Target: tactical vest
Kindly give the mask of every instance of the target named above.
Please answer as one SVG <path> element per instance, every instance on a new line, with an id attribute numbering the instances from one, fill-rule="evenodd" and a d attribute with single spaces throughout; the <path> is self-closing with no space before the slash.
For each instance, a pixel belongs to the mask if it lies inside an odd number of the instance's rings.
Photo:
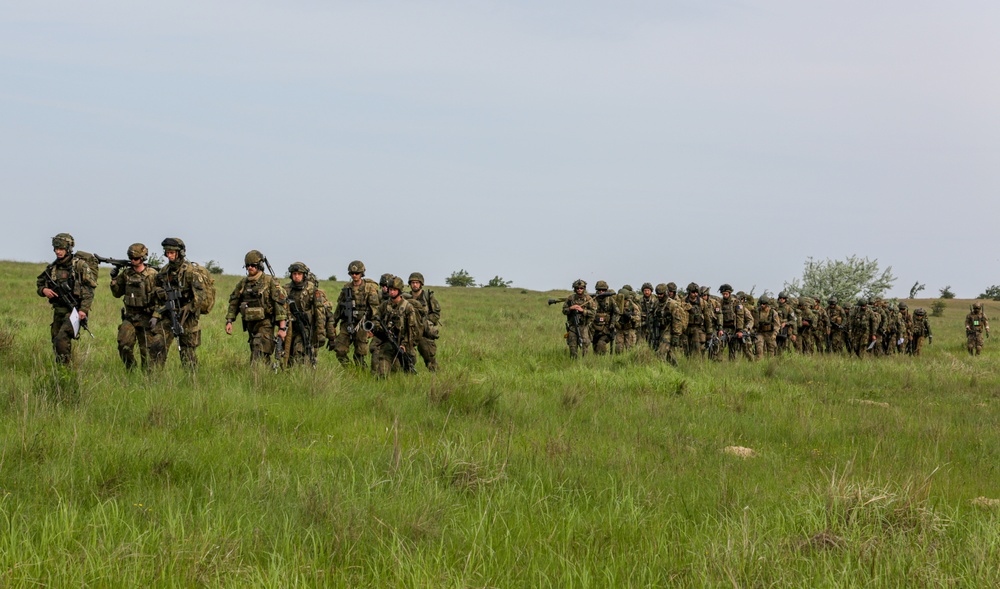
<path id="1" fill-rule="evenodd" d="M 703 328 L 704 322 L 704 315 L 701 300 L 694 302 L 685 301 L 689 307 L 688 314 L 689 314 L 688 325 L 690 326 Z"/>
<path id="2" fill-rule="evenodd" d="M 723 327 L 734 327 L 736 319 L 736 305 L 730 296 L 729 300 L 724 298 L 721 304 L 721 309 L 723 320 Z"/>
<path id="3" fill-rule="evenodd" d="M 270 298 L 267 293 L 269 283 L 267 275 L 261 275 L 259 279 L 252 281 L 244 278 L 242 282 L 238 302 L 239 311 L 244 321 L 259 321 L 264 319 L 268 315 L 267 308 L 268 306 L 265 297 Z"/>
<path id="4" fill-rule="evenodd" d="M 148 310 L 147 308 L 152 307 L 155 303 L 152 290 L 152 281 L 156 271 L 147 267 L 141 274 L 130 268 L 124 272 L 124 293 L 122 297 L 127 313 L 136 313 Z"/>
<path id="5" fill-rule="evenodd" d="M 759 309 L 759 317 L 756 323 L 757 330 L 762 333 L 772 332 L 775 327 L 773 321 L 773 311 L 770 307 L 767 309 Z"/>
<path id="6" fill-rule="evenodd" d="M 984 327 L 985 318 L 984 314 L 980 313 L 974 313 L 969 315 L 969 319 L 968 323 L 971 327 L 972 331 L 977 332 L 977 333 L 982 331 Z"/>

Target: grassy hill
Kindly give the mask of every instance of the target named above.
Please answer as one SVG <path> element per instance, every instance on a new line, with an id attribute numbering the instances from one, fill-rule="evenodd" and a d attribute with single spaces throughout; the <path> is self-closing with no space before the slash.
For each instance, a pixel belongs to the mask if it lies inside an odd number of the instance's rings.
<path id="1" fill-rule="evenodd" d="M 1000 471 L 1000 371 L 993 341 L 979 359 L 965 353 L 962 322 L 970 301 L 950 300 L 943 318 L 931 318 L 935 339 L 922 358 L 789 357 L 753 364 L 688 362 L 673 369 L 646 351 L 570 362 L 563 341 L 563 315 L 544 301 L 553 293 L 433 287 L 444 309 L 439 373 L 375 380 L 363 371 L 341 369 L 331 352 L 321 351 L 319 366 L 280 373 L 249 368 L 246 338 L 224 334 L 225 303 L 237 277 L 218 278 L 219 304 L 204 320 L 197 375 L 185 374 L 173 349 L 166 370 L 148 376 L 123 371 L 115 346 L 120 305 L 111 297 L 104 268 L 90 325 L 97 339 L 76 342 L 77 372 L 66 374 L 54 369 L 48 334 L 49 306 L 33 292 L 40 265 L 1 262 L 0 289 L 0 586 L 101 586 L 714 587 L 1000 586 Z M 729 447 L 750 448 L 751 458 L 724 451 Z M 340 285 L 324 284 L 332 297 Z"/>

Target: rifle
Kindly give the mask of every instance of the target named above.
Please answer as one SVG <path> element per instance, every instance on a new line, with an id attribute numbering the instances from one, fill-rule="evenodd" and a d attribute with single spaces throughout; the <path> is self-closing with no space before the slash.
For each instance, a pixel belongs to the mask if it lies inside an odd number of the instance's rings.
<path id="1" fill-rule="evenodd" d="M 119 269 L 131 266 L 131 261 L 126 259 L 116 259 L 104 257 L 94 254 L 94 258 L 100 263 L 103 263 L 111 265 Z"/>
<path id="2" fill-rule="evenodd" d="M 569 297 L 564 297 L 562 298 L 551 298 L 547 300 L 547 305 L 551 305 L 559 303 L 564 303 L 567 299 Z"/>
<path id="3" fill-rule="evenodd" d="M 292 316 L 293 327 L 302 339 L 305 350 L 313 367 L 315 367 L 317 362 L 315 352 L 312 341 L 312 332 L 307 315 L 304 311 L 300 309 L 298 303 L 293 299 L 289 298 L 288 301 L 289 310 Z"/>
<path id="4" fill-rule="evenodd" d="M 347 326 L 347 333 L 352 334 L 356 333 L 357 325 L 355 319 L 356 305 L 350 282 L 343 287 L 342 292 L 344 296 L 343 305 L 342 320 Z"/>
<path id="5" fill-rule="evenodd" d="M 272 365 L 272 369 L 277 373 L 284 366 L 285 354 L 284 342 L 276 333 L 271 337 L 274 344 L 274 348 Z"/>
<path id="6" fill-rule="evenodd" d="M 73 294 L 71 289 L 66 282 L 57 282 L 47 268 L 43 273 L 48 283 L 57 294 L 57 298 L 61 299 L 73 309 L 78 311 L 79 307 L 79 302 Z M 89 329 L 89 318 L 85 318 L 79 321 L 80 328 L 86 331 L 90 335 L 92 339 L 97 339 Z"/>
<path id="7" fill-rule="evenodd" d="M 584 345 L 580 324 L 580 312 L 572 309 L 569 313 L 574 332 L 577 338 L 577 344 L 582 348 Z"/>
<path id="8" fill-rule="evenodd" d="M 752 356 L 756 356 L 757 352 L 757 333 L 750 331 L 744 331 L 743 339 L 745 343 L 749 348 L 750 352 Z"/>
<path id="9" fill-rule="evenodd" d="M 387 341 L 393 346 L 396 351 L 395 359 L 398 359 L 404 372 L 416 374 L 415 368 L 408 352 L 402 347 L 397 338 L 392 332 L 392 330 L 385 327 L 380 323 L 376 325 L 373 321 L 365 321 L 362 325 L 362 329 L 371 333 L 383 341 Z"/>
<path id="10" fill-rule="evenodd" d="M 181 350 L 180 336 L 184 334 L 184 330 L 181 323 L 179 315 L 181 313 L 182 303 L 181 305 L 182 294 L 179 287 L 171 284 L 168 277 L 164 291 L 166 298 L 166 303 L 160 312 L 169 314 L 171 325 L 171 331 L 177 341 L 178 350 Z"/>

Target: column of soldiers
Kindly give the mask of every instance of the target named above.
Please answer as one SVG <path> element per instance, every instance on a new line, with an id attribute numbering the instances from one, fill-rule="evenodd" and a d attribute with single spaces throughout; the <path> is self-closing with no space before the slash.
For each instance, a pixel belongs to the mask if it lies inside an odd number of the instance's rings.
<path id="1" fill-rule="evenodd" d="M 817 354 L 850 354 L 858 356 L 920 355 L 924 343 L 933 341 L 926 311 L 922 308 L 910 313 L 905 301 L 892 306 L 886 300 L 859 298 L 854 306 L 841 307 L 835 297 L 830 297 L 824 307 L 820 298 L 804 296 L 793 298 L 782 292 L 774 299 L 764 294 L 757 300 L 741 291 L 734 294 L 732 285 L 724 284 L 718 289 L 721 296 L 712 296 L 708 288 L 692 282 L 686 287 L 686 296 L 678 296 L 676 283 L 644 284 L 637 293 L 627 284 L 618 292 L 610 290 L 606 281 L 598 281 L 592 294 L 586 292 L 587 283 L 581 279 L 573 283 L 573 294 L 564 299 L 550 299 L 548 303 L 563 302 L 562 312 L 566 317 L 566 339 L 571 358 L 578 358 L 591 350 L 599 355 L 629 350 L 639 341 L 645 341 L 663 360 L 676 365 L 677 354 L 720 361 L 724 358 L 755 360 L 784 353 Z M 966 319 L 969 354 L 981 354 L 984 335 L 989 338 L 989 326 L 981 304 L 977 302 Z"/>
<path id="2" fill-rule="evenodd" d="M 433 292 L 424 288 L 424 276 L 417 271 L 410 275 L 408 293 L 401 278 L 383 273 L 380 286 L 365 277 L 365 264 L 356 260 L 347 265 L 350 278 L 333 304 L 328 300 L 315 275 L 303 262 L 293 262 L 288 268 L 289 282 L 281 286 L 264 253 L 252 249 L 244 257 L 246 274 L 230 294 L 225 320 L 225 332 L 231 336 L 238 317 L 247 336 L 251 364 L 266 364 L 276 369 L 289 365 L 316 365 L 317 350 L 326 345 L 343 365 L 365 366 L 370 349 L 373 373 L 383 377 L 395 371 L 414 372 L 418 353 L 429 372 L 438 370 L 436 341 L 439 335 L 441 307 Z M 36 292 L 53 306 L 51 338 L 57 364 L 67 365 L 71 363 L 73 342 L 88 325 L 87 320 L 94 300 L 99 262 L 113 263 L 110 286 L 113 296 L 123 301 L 117 340 L 119 356 L 128 370 L 137 367 L 134 349 L 138 347 L 143 370 L 164 366 L 168 350 L 176 343 L 182 365 L 193 371 L 197 366 L 197 349 L 201 343 L 200 316 L 211 311 L 215 298 L 214 281 L 204 268 L 187 260 L 185 243 L 179 238 L 167 238 L 161 243 L 167 263 L 159 270 L 148 266 L 148 248 L 140 242 L 127 247 L 127 260 L 117 260 L 74 251 L 75 241 L 69 233 L 60 233 L 51 240 L 56 259 L 37 277 Z"/>

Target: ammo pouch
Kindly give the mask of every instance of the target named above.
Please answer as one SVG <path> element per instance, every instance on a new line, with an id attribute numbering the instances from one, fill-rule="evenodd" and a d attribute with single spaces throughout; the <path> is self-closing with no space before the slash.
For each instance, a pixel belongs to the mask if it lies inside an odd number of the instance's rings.
<path id="1" fill-rule="evenodd" d="M 597 313 L 595 316 L 593 321 L 595 328 L 602 329 L 606 328 L 609 322 L 609 315 L 605 313 Z"/>
<path id="2" fill-rule="evenodd" d="M 425 325 L 423 333 L 423 337 L 426 339 L 431 339 L 431 340 L 439 338 L 439 326 L 432 324 L 430 320 L 425 320 Z"/>
<path id="3" fill-rule="evenodd" d="M 255 306 L 251 307 L 245 303 L 240 305 L 240 311 L 243 321 L 249 322 L 265 320 L 265 315 L 264 308 Z"/>

